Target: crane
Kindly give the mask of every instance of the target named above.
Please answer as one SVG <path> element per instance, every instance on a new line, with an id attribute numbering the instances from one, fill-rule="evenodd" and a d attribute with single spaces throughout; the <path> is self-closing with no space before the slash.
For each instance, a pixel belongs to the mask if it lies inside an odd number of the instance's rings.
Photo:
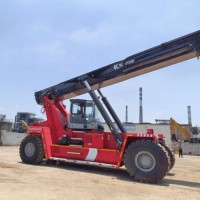
<path id="1" fill-rule="evenodd" d="M 147 73 L 196 57 L 200 57 L 200 31 L 192 33 L 138 53 L 130 56 L 120 61 L 108 65 L 76 77 L 45 89 L 35 92 L 35 98 L 37 103 L 43 106 L 47 117 L 46 121 L 39 123 L 35 123 L 28 127 L 28 135 L 22 142 L 20 146 L 20 157 L 24 163 L 33 164 L 40 164 L 44 159 L 65 162 L 115 168 L 119 168 L 125 165 L 127 171 L 134 180 L 149 183 L 154 183 L 164 178 L 166 174 L 174 165 L 173 153 L 167 147 L 162 136 L 157 136 L 152 129 L 147 129 L 147 133 L 127 133 L 107 98 L 102 93 L 102 88 L 115 84 L 140 75 Z M 88 92 L 93 100 L 72 99 L 71 103 L 70 114 L 67 110 L 62 101 Z M 112 132 L 105 132 L 99 121 L 95 119 L 95 115 L 97 108 Z M 114 125 L 113 120 L 115 121 L 120 131 Z M 98 92 L 100 99 L 95 93 Z"/>

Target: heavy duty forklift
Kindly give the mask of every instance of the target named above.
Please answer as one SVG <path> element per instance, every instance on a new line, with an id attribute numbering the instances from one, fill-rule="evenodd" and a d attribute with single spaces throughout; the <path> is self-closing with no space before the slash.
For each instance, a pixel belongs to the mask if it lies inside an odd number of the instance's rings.
<path id="1" fill-rule="evenodd" d="M 165 144 L 163 134 L 156 135 L 152 129 L 147 129 L 146 133 L 127 133 L 121 122 L 108 101 L 106 97 L 102 94 L 101 89 L 110 85 L 174 64 L 196 57 L 200 56 L 200 30 L 188 35 L 181 37 L 128 57 L 123 60 L 111 64 L 90 72 L 35 93 L 35 98 L 37 103 L 43 106 L 46 113 L 47 120 L 43 122 L 30 125 L 28 131 L 28 135 L 22 142 L 20 146 L 20 156 L 23 162 L 29 164 L 39 164 L 45 160 L 50 161 L 65 162 L 90 165 L 115 168 L 125 167 L 132 178 L 137 181 L 150 183 L 154 183 L 164 178 L 167 173 L 173 166 L 175 162 L 174 156 L 170 149 Z M 92 100 L 71 99 L 71 104 L 70 113 L 67 112 L 66 107 L 63 103 L 64 100 L 80 95 L 88 92 Z M 111 131 L 106 133 L 102 125 L 96 116 L 98 109 Z M 116 123 L 117 127 L 114 125 L 113 121 Z M 95 90 L 99 93 L 98 97 Z"/>

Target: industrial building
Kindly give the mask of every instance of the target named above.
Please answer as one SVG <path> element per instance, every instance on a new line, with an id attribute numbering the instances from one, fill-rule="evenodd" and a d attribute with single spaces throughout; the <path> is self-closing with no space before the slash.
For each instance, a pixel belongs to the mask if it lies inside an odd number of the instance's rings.
<path id="1" fill-rule="evenodd" d="M 0 114 L 0 130 L 4 130 L 11 131 L 12 129 L 12 124 L 13 124 L 11 120 L 6 119 L 6 115 Z"/>
<path id="2" fill-rule="evenodd" d="M 16 116 L 15 115 L 15 120 L 13 124 L 12 120 L 8 120 L 6 117 L 6 115 L 0 114 L 0 145 L 6 146 L 19 145 L 23 139 L 27 134 L 26 132 L 27 132 L 28 125 L 30 125 L 32 123 L 43 121 L 43 119 L 35 117 L 36 115 L 32 113 L 26 112 L 18 112 Z"/>

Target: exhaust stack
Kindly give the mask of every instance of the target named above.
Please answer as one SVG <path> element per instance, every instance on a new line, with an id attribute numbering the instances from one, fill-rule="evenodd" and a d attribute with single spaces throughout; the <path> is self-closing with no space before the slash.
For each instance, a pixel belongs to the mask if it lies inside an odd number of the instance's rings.
<path id="1" fill-rule="evenodd" d="M 188 114 L 188 123 L 191 127 L 192 126 L 192 122 L 191 111 L 191 106 L 187 106 Z"/>
<path id="2" fill-rule="evenodd" d="M 143 113 L 142 100 L 142 87 L 140 87 L 139 90 L 139 123 L 143 123 Z"/>
<path id="3" fill-rule="evenodd" d="M 126 109 L 125 122 L 128 123 L 128 106 L 126 104 Z"/>

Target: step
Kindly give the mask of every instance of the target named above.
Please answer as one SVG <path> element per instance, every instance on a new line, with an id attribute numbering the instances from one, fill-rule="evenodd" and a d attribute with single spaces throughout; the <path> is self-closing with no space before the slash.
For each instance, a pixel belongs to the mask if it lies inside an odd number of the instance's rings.
<path id="1" fill-rule="evenodd" d="M 112 168 L 117 168 L 117 165 L 104 163 L 96 162 L 89 161 L 83 160 L 79 160 L 69 159 L 63 158 L 51 157 L 48 159 L 52 160 L 64 162 L 71 163 L 80 164 L 89 165 L 101 167 Z"/>

